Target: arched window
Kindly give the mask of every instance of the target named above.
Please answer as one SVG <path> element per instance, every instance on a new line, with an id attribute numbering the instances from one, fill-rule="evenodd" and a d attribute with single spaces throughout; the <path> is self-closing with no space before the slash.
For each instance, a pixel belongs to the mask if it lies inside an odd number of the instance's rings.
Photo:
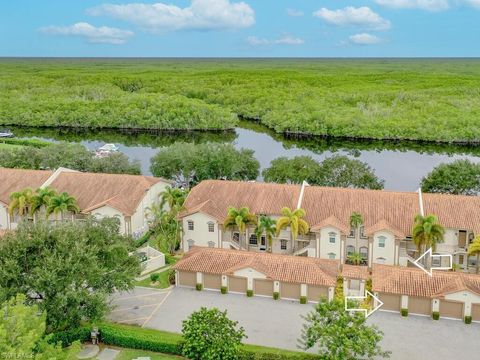
<path id="1" fill-rule="evenodd" d="M 383 248 L 385 248 L 386 237 L 384 236 L 379 236 L 378 239 L 378 247 Z"/>
<path id="2" fill-rule="evenodd" d="M 258 244 L 258 240 L 256 234 L 251 234 L 249 240 L 249 244 L 253 246 L 257 246 Z"/>
<path id="3" fill-rule="evenodd" d="M 329 242 L 331 243 L 335 243 L 336 241 L 336 233 L 334 232 L 329 232 L 328 237 L 329 235 Z"/>
<path id="4" fill-rule="evenodd" d="M 212 222 L 208 222 L 208 232 L 214 232 L 214 223 Z"/>
<path id="5" fill-rule="evenodd" d="M 380 257 L 376 259 L 376 263 L 381 264 L 385 264 L 386 260 L 385 258 L 381 257 Z"/>
<path id="6" fill-rule="evenodd" d="M 329 260 L 330 259 L 335 259 L 336 258 L 336 254 L 334 253 L 328 253 Z"/>
<path id="7" fill-rule="evenodd" d="M 364 260 L 368 258 L 368 248 L 364 246 L 365 247 L 360 247 L 359 251 L 361 256 Z"/>
<path id="8" fill-rule="evenodd" d="M 215 246 L 215 242 L 211 241 L 208 242 L 208 247 L 210 248 L 214 248 Z"/>
<path id="9" fill-rule="evenodd" d="M 355 251 L 355 247 L 353 245 L 349 245 L 349 247 L 348 245 L 346 249 L 347 251 L 347 255 L 350 255 L 354 253 Z"/>
<path id="10" fill-rule="evenodd" d="M 188 228 L 188 230 L 193 231 L 194 229 L 194 222 L 192 220 L 188 220 L 187 222 Z"/>

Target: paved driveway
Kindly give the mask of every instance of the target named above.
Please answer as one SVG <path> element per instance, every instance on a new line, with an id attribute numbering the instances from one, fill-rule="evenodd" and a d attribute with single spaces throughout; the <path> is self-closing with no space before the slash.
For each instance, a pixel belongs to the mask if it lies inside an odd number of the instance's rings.
<path id="1" fill-rule="evenodd" d="M 186 319 L 190 313 L 202 307 L 215 307 L 228 310 L 229 317 L 239 322 L 245 329 L 248 336 L 246 343 L 296 350 L 297 342 L 303 323 L 301 316 L 311 311 L 312 305 L 301 305 L 297 302 L 280 300 L 276 302 L 269 298 L 256 297 L 248 298 L 243 295 L 231 294 L 221 295 L 217 292 L 205 291 L 199 292 L 195 290 L 183 288 L 175 288 L 170 291 L 159 291 L 137 287 L 133 292 L 117 294 L 112 301 L 118 307 L 108 316 L 111 320 L 119 322 L 137 324 L 144 327 L 176 332 L 180 332 L 182 320 Z M 460 321 L 446 320 L 434 321 L 427 317 L 411 316 L 403 318 L 398 314 L 383 312 L 377 312 L 370 317 L 369 322 L 378 325 L 385 334 L 382 347 L 393 352 L 391 360 L 416 360 L 433 359 L 437 360 L 466 359 L 477 359 L 480 355 L 480 324 L 465 325 Z"/>

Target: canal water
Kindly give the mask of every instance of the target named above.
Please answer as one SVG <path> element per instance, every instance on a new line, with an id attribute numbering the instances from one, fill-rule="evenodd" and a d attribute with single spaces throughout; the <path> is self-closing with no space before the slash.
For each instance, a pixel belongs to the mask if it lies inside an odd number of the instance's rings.
<path id="1" fill-rule="evenodd" d="M 409 142 L 366 141 L 337 140 L 317 138 L 293 139 L 272 132 L 260 125 L 248 122 L 242 122 L 234 131 L 219 132 L 135 133 L 109 130 L 91 131 L 21 128 L 10 129 L 19 137 L 29 138 L 34 137 L 51 141 L 60 141 L 79 142 L 93 150 L 107 143 L 115 143 L 121 151 L 133 159 L 138 159 L 141 163 L 143 174 L 150 175 L 150 159 L 163 147 L 177 141 L 190 142 L 203 142 L 208 141 L 233 143 L 236 148 L 245 148 L 253 150 L 263 169 L 269 166 L 271 160 L 283 156 L 289 158 L 300 155 L 308 155 L 319 161 L 334 154 L 340 154 L 366 162 L 373 168 L 377 176 L 385 180 L 385 190 L 414 191 L 419 187 L 420 179 L 442 162 L 451 162 L 457 159 L 468 159 L 480 163 L 480 147 L 443 144 L 436 144 Z"/>

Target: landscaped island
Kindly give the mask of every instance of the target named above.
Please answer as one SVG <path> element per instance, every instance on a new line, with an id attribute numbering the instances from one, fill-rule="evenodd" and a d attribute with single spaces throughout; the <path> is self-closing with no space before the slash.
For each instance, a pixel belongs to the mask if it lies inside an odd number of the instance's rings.
<path id="1" fill-rule="evenodd" d="M 265 60 L 163 59 L 13 59 L 0 60 L 0 125 L 25 125 L 29 126 L 190 130 L 223 130 L 235 127 L 239 118 L 256 120 L 280 133 L 293 133 L 340 137 L 387 139 L 409 139 L 438 141 L 479 142 L 480 138 L 479 118 L 480 114 L 480 60 L 457 59 L 387 60 L 383 59 L 355 60 L 293 60 L 287 59 Z"/>

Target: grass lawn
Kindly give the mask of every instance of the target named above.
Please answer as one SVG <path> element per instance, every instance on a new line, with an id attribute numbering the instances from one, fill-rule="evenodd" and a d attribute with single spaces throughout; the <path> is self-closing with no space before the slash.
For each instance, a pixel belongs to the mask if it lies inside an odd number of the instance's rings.
<path id="1" fill-rule="evenodd" d="M 139 286 L 155 288 L 160 289 L 168 288 L 170 285 L 169 281 L 168 283 L 168 278 L 169 270 L 165 270 L 165 271 L 159 273 L 160 275 L 158 282 L 154 283 L 151 282 L 150 276 L 149 275 L 146 279 L 135 282 L 135 286 Z M 157 273 L 159 272 L 155 272 L 153 273 Z"/>
<path id="2" fill-rule="evenodd" d="M 20 145 L 8 144 L 0 142 L 0 149 L 13 149 L 23 147 Z"/>
<path id="3" fill-rule="evenodd" d="M 184 358 L 176 356 L 158 353 L 140 350 L 128 349 L 122 349 L 121 353 L 116 358 L 116 360 L 130 360 L 135 359 L 139 357 L 149 357 L 153 360 L 160 360 L 175 359 L 179 360 L 180 359 L 184 359 Z"/>

